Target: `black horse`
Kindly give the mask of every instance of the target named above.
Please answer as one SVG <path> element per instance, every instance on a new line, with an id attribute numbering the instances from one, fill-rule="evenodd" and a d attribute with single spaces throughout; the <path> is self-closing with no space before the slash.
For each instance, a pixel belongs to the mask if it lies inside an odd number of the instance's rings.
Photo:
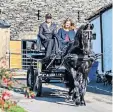
<path id="1" fill-rule="evenodd" d="M 63 59 L 64 62 L 63 63 L 66 69 L 66 73 L 64 77 L 64 81 L 66 85 L 69 89 L 68 95 L 71 96 L 72 96 L 72 100 L 74 101 L 76 105 L 86 105 L 85 103 L 84 96 L 86 92 L 87 82 L 88 72 L 94 60 L 90 59 L 89 56 L 91 53 L 92 55 L 91 46 L 91 42 L 93 34 L 92 35 L 92 30 L 93 28 L 91 24 L 86 24 L 88 25 L 82 25 L 78 30 L 76 34 L 76 35 L 74 43 L 71 44 L 71 46 L 69 46 L 67 53 Z"/>

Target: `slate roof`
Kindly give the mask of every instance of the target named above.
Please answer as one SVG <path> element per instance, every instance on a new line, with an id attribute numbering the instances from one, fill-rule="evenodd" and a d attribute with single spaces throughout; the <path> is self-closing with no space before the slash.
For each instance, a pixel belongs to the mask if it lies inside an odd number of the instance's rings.
<path id="1" fill-rule="evenodd" d="M 87 18 L 85 19 L 87 20 L 91 20 L 91 19 L 96 17 L 97 16 L 101 13 L 103 13 L 109 9 L 113 8 L 112 7 L 112 3 L 109 4 L 101 8 L 91 15 Z"/>

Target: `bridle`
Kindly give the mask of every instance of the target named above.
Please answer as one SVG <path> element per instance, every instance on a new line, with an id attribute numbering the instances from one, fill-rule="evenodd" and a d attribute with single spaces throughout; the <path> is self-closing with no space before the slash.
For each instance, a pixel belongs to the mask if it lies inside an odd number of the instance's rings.
<path id="1" fill-rule="evenodd" d="M 86 29 L 84 30 L 83 28 L 82 33 L 82 39 L 81 37 L 82 41 L 82 49 L 85 55 L 86 54 L 90 54 L 91 52 L 92 47 L 91 42 L 93 34 L 92 31 L 91 24 L 88 24 Z"/>

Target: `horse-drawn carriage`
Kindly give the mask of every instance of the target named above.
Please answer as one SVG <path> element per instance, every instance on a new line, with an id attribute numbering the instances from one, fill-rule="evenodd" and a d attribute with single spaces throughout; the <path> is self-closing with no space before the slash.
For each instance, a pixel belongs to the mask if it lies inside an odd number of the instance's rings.
<path id="1" fill-rule="evenodd" d="M 92 33 L 93 25 L 89 24 L 85 24 L 87 25 L 82 25 L 78 30 L 76 34 L 76 39 L 72 42 L 70 47 L 67 46 L 68 50 L 67 54 L 63 56 L 63 52 L 59 52 L 58 54 L 50 56 L 50 59 L 43 63 L 43 61 L 42 61 L 45 55 L 45 50 L 43 49 L 39 38 L 37 41 L 38 50 L 37 53 L 33 54 L 27 54 L 27 56 L 31 59 L 31 63 L 27 72 L 27 86 L 30 87 L 31 90 L 36 91 L 37 95 L 37 96 L 41 96 L 42 90 L 42 83 L 50 83 L 52 79 L 53 80 L 57 80 L 60 82 L 64 82 L 69 89 L 69 93 L 68 91 L 69 96 L 72 96 L 72 98 L 76 105 L 85 105 L 85 103 L 84 96 L 86 91 L 88 74 L 90 70 L 90 69 L 96 60 L 100 55 L 94 53 L 92 50 L 91 40 L 95 39 L 95 34 Z M 37 62 L 37 67 L 35 70 L 32 65 L 32 60 L 36 60 Z M 97 70 L 93 71 L 96 72 L 96 71 Z"/>

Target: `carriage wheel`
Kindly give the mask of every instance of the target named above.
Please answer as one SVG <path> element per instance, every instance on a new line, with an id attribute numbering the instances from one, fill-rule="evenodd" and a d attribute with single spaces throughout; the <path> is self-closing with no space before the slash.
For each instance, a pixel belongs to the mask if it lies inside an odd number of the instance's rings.
<path id="1" fill-rule="evenodd" d="M 27 75 L 27 87 L 30 87 L 31 90 L 33 90 L 34 82 L 34 71 L 33 66 L 31 66 L 28 68 Z"/>
<path id="2" fill-rule="evenodd" d="M 35 80 L 34 89 L 32 89 L 36 92 L 36 96 L 39 97 L 41 96 L 42 92 L 42 81 L 41 77 L 38 76 L 38 71 L 36 69 L 35 74 Z"/>
<path id="3" fill-rule="evenodd" d="M 49 78 L 45 78 L 44 80 L 47 84 L 48 82 L 49 84 L 50 80 Z M 48 75 L 47 73 L 46 76 Z"/>

